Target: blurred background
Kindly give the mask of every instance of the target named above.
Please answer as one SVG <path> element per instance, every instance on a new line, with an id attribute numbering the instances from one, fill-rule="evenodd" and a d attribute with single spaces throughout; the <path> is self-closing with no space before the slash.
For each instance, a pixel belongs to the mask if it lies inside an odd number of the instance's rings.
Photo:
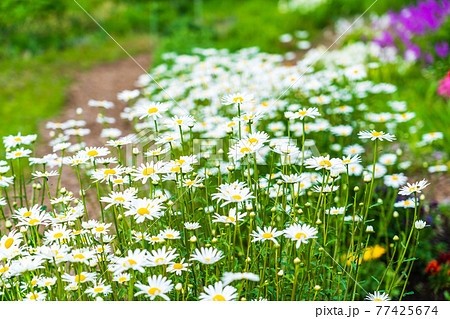
<path id="1" fill-rule="evenodd" d="M 410 110 L 415 112 L 422 122 L 418 133 L 437 131 L 445 132 L 443 151 L 448 153 L 449 119 L 448 100 L 450 89 L 439 95 L 437 89 L 449 70 L 448 44 L 450 39 L 449 1 L 439 1 L 443 7 L 436 8 L 434 0 L 417 1 L 401 0 L 362 0 L 129 0 L 77 0 L 78 4 L 73 0 L 1 0 L 0 5 L 0 136 L 18 133 L 29 134 L 38 132 L 38 127 L 48 119 L 57 118 L 74 99 L 69 99 L 70 89 L 79 78 L 80 73 L 93 71 L 86 76 L 96 78 L 97 66 L 116 63 L 130 58 L 82 11 L 81 6 L 88 12 L 133 56 L 148 56 L 143 63 L 149 69 L 162 61 L 162 54 L 169 52 L 186 54 L 196 47 L 226 48 L 232 51 L 247 47 L 257 46 L 264 52 L 286 54 L 295 62 L 308 48 L 323 45 L 327 47 L 360 15 L 373 4 L 365 16 L 335 47 L 356 41 L 377 41 L 384 45 L 397 45 L 401 58 L 412 60 L 407 69 L 385 71 L 381 80 L 397 85 L 396 99 L 407 102 Z M 414 299 L 450 299 L 448 292 L 448 271 L 439 271 L 441 277 L 431 276 L 437 268 L 448 267 L 449 255 L 439 255 L 448 243 L 448 236 L 424 240 L 425 249 L 421 250 L 411 289 L 420 292 Z M 411 17 L 392 15 L 409 7 L 425 22 L 433 26 L 423 32 Z M 402 29 L 412 29 L 412 43 L 402 37 Z M 437 25 L 430 11 L 443 12 Z M 374 25 L 389 32 L 372 34 Z M 394 19 L 400 28 L 392 31 Z M 121 72 L 126 72 L 131 66 L 121 67 Z M 138 75 L 144 71 L 133 69 Z M 109 92 L 115 96 L 118 92 Z"/>

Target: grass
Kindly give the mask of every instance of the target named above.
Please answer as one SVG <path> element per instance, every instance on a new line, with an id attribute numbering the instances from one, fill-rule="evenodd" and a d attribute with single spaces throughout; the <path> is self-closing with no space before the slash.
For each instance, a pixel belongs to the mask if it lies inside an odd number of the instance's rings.
<path id="1" fill-rule="evenodd" d="M 24 134 L 36 133 L 37 124 L 57 114 L 65 103 L 68 85 L 72 82 L 76 73 L 106 62 L 111 62 L 128 56 L 112 41 L 99 38 L 93 38 L 78 46 L 62 50 L 51 50 L 36 56 L 23 56 L 7 59 L 0 62 L 1 73 L 0 78 L 0 84 L 2 88 L 0 95 L 1 114 L 0 121 L 0 136 L 14 134 L 20 131 Z M 138 34 L 117 39 L 132 55 L 149 50 L 150 44 L 148 34 Z"/>

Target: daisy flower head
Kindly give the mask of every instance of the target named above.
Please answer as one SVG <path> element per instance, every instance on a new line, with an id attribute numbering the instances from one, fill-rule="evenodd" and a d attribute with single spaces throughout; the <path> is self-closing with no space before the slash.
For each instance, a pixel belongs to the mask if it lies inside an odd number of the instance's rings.
<path id="1" fill-rule="evenodd" d="M 105 285 L 103 280 L 98 282 L 95 282 L 93 287 L 91 287 L 85 290 L 85 294 L 86 293 L 92 297 L 95 297 L 100 294 L 105 295 L 112 293 L 112 289 L 110 285 Z"/>
<path id="2" fill-rule="evenodd" d="M 23 300 L 28 301 L 42 301 L 46 299 L 47 293 L 43 291 L 34 291 L 27 294 L 25 299 Z"/>
<path id="3" fill-rule="evenodd" d="M 118 274 L 131 269 L 139 271 L 139 272 L 144 273 L 145 271 L 144 267 L 152 266 L 148 260 L 147 255 L 148 251 L 142 251 L 139 249 L 134 250 L 136 251 L 128 250 L 128 255 L 124 257 L 117 258 L 114 264 L 111 265 L 114 274 Z"/>
<path id="4" fill-rule="evenodd" d="M 394 204 L 394 207 L 407 208 L 414 208 L 415 206 L 415 199 L 413 198 L 409 198 L 404 200 L 399 201 Z"/>
<path id="5" fill-rule="evenodd" d="M 221 223 L 237 225 L 236 224 L 237 221 L 243 221 L 245 216 L 247 216 L 247 212 L 236 212 L 236 208 L 234 207 L 229 209 L 228 215 L 220 215 L 217 213 L 215 213 L 213 221 L 213 223 Z"/>
<path id="6" fill-rule="evenodd" d="M 422 180 L 418 182 L 414 182 L 413 184 L 407 183 L 407 185 L 401 188 L 399 192 L 400 195 L 404 195 L 407 196 L 414 193 L 421 193 L 421 191 L 429 185 L 430 185 L 425 178 Z"/>
<path id="7" fill-rule="evenodd" d="M 78 274 L 74 276 L 73 276 L 67 273 L 66 273 L 61 276 L 63 281 L 70 283 L 77 284 L 82 283 L 93 282 L 98 274 L 94 273 L 82 272 Z"/>
<path id="8" fill-rule="evenodd" d="M 283 231 L 285 237 L 292 240 L 296 242 L 296 246 L 297 250 L 299 248 L 301 244 L 307 244 L 309 239 L 312 239 L 317 238 L 317 233 L 318 233 L 317 229 L 311 226 L 304 224 L 298 223 L 300 224 L 294 224 L 290 226 L 286 229 Z"/>
<path id="9" fill-rule="evenodd" d="M 200 224 L 197 222 L 192 222 L 194 223 L 189 222 L 185 222 L 187 223 L 184 223 L 185 228 L 188 230 L 193 230 L 201 228 Z"/>
<path id="10" fill-rule="evenodd" d="M 176 273 L 176 275 L 181 276 L 183 271 L 189 271 L 188 267 L 190 266 L 189 263 L 185 263 L 184 260 L 186 259 L 182 258 L 180 262 L 171 262 L 167 268 L 167 271 L 172 273 Z"/>
<path id="11" fill-rule="evenodd" d="M 145 296 L 150 298 L 150 300 L 154 300 L 158 296 L 168 301 L 170 300 L 167 294 L 172 290 L 174 286 L 172 283 L 172 281 L 161 275 L 158 276 L 154 275 L 152 277 L 148 277 L 148 285 L 144 285 L 140 283 L 136 283 L 136 287 L 141 290 L 134 295 L 137 296 L 142 294 Z"/>
<path id="12" fill-rule="evenodd" d="M 113 281 L 120 283 L 122 283 L 130 281 L 131 277 L 131 275 L 127 273 L 117 273 L 119 274 L 115 274 L 113 278 Z"/>
<path id="13" fill-rule="evenodd" d="M 137 104 L 136 102 L 136 108 L 137 106 L 136 112 L 139 117 L 139 119 L 142 119 L 146 117 L 156 120 L 156 118 L 158 118 L 162 117 L 162 113 L 164 113 L 168 109 L 167 105 L 163 104 L 159 102 L 152 102 L 143 100 L 139 100 Z"/>
<path id="14" fill-rule="evenodd" d="M 148 219 L 148 220 L 152 220 L 160 217 L 165 213 L 162 211 L 163 207 L 161 204 L 163 202 L 159 199 L 136 198 L 138 199 L 134 199 L 130 202 L 129 209 L 125 214 L 127 216 L 134 216 L 136 223 L 141 223 Z"/>
<path id="15" fill-rule="evenodd" d="M 159 181 L 160 179 L 159 174 L 163 173 L 163 169 L 164 165 L 163 162 L 154 162 L 152 161 L 149 163 L 142 164 L 138 167 L 137 167 L 131 175 L 135 178 L 132 179 L 135 181 L 141 181 L 143 185 L 144 184 L 148 181 L 149 177 L 153 181 Z"/>
<path id="16" fill-rule="evenodd" d="M 324 169 L 332 171 L 340 171 L 344 169 L 343 161 L 337 158 L 330 158 L 330 155 L 326 155 L 328 156 L 323 157 L 325 156 L 314 157 L 310 158 L 305 161 L 306 168 L 313 168 L 316 170 Z"/>
<path id="17" fill-rule="evenodd" d="M 333 215 L 340 215 L 345 213 L 345 207 L 331 207 L 330 209 L 326 209 L 325 212 L 326 214 Z"/>
<path id="18" fill-rule="evenodd" d="M 342 164 L 347 165 L 349 165 L 356 164 L 361 162 L 361 159 L 359 154 L 357 154 L 352 156 L 353 155 L 344 156 L 342 159 Z"/>
<path id="19" fill-rule="evenodd" d="M 149 254 L 147 258 L 151 265 L 151 266 L 155 267 L 161 265 L 165 265 L 169 264 L 172 260 L 179 256 L 180 255 L 176 254 L 175 255 L 176 249 L 168 250 L 165 246 L 159 249 L 155 250 L 154 250 Z"/>
<path id="20" fill-rule="evenodd" d="M 372 141 L 379 140 L 381 141 L 386 140 L 390 142 L 391 142 L 397 138 L 395 136 L 388 133 L 385 133 L 381 131 L 377 131 L 373 130 L 371 132 L 367 131 L 362 131 L 358 133 L 359 138 L 362 139 L 371 139 Z"/>
<path id="21" fill-rule="evenodd" d="M 190 261 L 196 260 L 203 264 L 213 264 L 217 262 L 223 258 L 224 257 L 222 251 L 217 250 L 216 248 L 210 247 L 209 248 L 201 247 L 200 249 L 196 248 L 194 252 L 191 256 Z"/>
<path id="22" fill-rule="evenodd" d="M 79 153 L 84 155 L 90 159 L 93 159 L 97 157 L 107 156 L 111 152 L 105 147 L 86 147 L 85 149 L 79 152 Z"/>
<path id="23" fill-rule="evenodd" d="M 25 157 L 29 157 L 29 156 L 32 152 L 31 150 L 25 149 L 22 147 L 10 152 L 6 153 L 6 159 L 15 159 Z"/>
<path id="24" fill-rule="evenodd" d="M 156 237 L 162 237 L 160 238 L 166 239 L 173 240 L 182 238 L 180 236 L 180 232 L 171 228 L 168 228 L 163 231 L 161 231 L 159 235 Z"/>
<path id="25" fill-rule="evenodd" d="M 386 293 L 381 293 L 377 291 L 373 292 L 375 293 L 370 293 L 366 296 L 365 300 L 370 301 L 389 301 L 390 299 L 389 295 Z"/>
<path id="26" fill-rule="evenodd" d="M 58 172 L 56 171 L 46 172 L 48 171 L 43 172 L 37 171 L 33 173 L 32 174 L 33 178 L 44 178 L 48 179 L 49 177 L 58 176 Z"/>
<path id="27" fill-rule="evenodd" d="M 417 220 L 414 225 L 416 229 L 420 230 L 424 229 L 427 225 L 425 221 L 421 220 Z"/>
<path id="28" fill-rule="evenodd" d="M 36 134 L 32 135 L 22 136 L 20 132 L 19 131 L 18 135 L 12 135 L 3 137 L 3 143 L 6 149 L 7 148 L 13 148 L 19 145 L 23 144 L 28 145 L 35 141 L 37 137 L 37 135 Z"/>
<path id="29" fill-rule="evenodd" d="M 88 106 L 93 107 L 98 107 L 102 108 L 109 109 L 113 107 L 114 107 L 114 103 L 110 101 L 104 100 L 96 100 L 92 99 L 88 101 Z"/>
<path id="30" fill-rule="evenodd" d="M 226 183 L 223 184 L 218 187 L 219 193 L 212 194 L 212 198 L 219 201 L 224 200 L 224 201 L 221 205 L 221 207 L 225 206 L 230 203 L 240 203 L 248 200 L 252 198 L 255 198 L 250 190 L 250 188 L 246 187 L 244 182 L 240 182 L 236 181 L 236 182 L 230 184 Z"/>
<path id="31" fill-rule="evenodd" d="M 266 227 L 266 226 L 262 229 L 258 226 L 256 231 L 253 231 L 251 235 L 255 239 L 252 239 L 252 242 L 262 241 L 263 242 L 267 241 L 271 241 L 275 244 L 278 244 L 278 241 L 274 238 L 278 237 L 283 234 L 283 231 L 277 231 L 277 229 L 275 228 L 270 227 L 272 226 Z"/>
<path id="32" fill-rule="evenodd" d="M 402 173 L 397 173 L 399 174 L 385 175 L 384 178 L 384 184 L 387 186 L 395 188 L 398 188 L 402 186 L 406 183 L 408 178 Z"/>
<path id="33" fill-rule="evenodd" d="M 358 144 L 356 144 L 348 146 L 343 149 L 343 153 L 348 156 L 351 155 L 361 154 L 365 151 L 363 147 Z"/>
<path id="34" fill-rule="evenodd" d="M 295 112 L 293 112 L 293 117 L 290 118 L 294 119 L 298 119 L 302 120 L 306 118 L 307 117 L 314 119 L 316 116 L 320 116 L 321 115 L 317 108 L 315 107 L 311 107 L 309 108 L 302 108 Z"/>
<path id="35" fill-rule="evenodd" d="M 204 292 L 200 293 L 199 300 L 204 301 L 230 301 L 235 300 L 238 296 L 237 289 L 231 286 L 226 286 L 223 282 L 219 281 L 214 284 L 204 288 Z"/>
<path id="36" fill-rule="evenodd" d="M 235 105 L 239 104 L 242 105 L 252 103 L 254 103 L 254 98 L 252 94 L 240 93 L 239 91 L 238 93 L 226 95 L 227 96 L 222 97 L 222 104 L 227 105 L 235 104 Z"/>

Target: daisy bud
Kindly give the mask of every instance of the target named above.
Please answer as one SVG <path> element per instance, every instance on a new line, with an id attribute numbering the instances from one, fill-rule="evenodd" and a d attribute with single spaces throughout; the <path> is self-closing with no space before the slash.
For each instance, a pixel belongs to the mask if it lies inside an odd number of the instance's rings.
<path id="1" fill-rule="evenodd" d="M 5 227 L 7 228 L 11 228 L 12 226 L 12 224 L 8 219 L 5 223 Z"/>
<path id="2" fill-rule="evenodd" d="M 167 203 L 168 206 L 171 206 L 175 203 L 173 201 L 169 200 Z"/>
<path id="3" fill-rule="evenodd" d="M 361 189 L 357 186 L 354 187 L 354 192 L 357 192 Z"/>
<path id="4" fill-rule="evenodd" d="M 321 290 L 321 286 L 317 285 L 316 286 L 315 285 L 313 289 L 316 291 L 317 291 Z"/>
<path id="5" fill-rule="evenodd" d="M 318 249 L 319 251 L 323 251 L 324 250 L 323 247 L 319 247 Z"/>
<path id="6" fill-rule="evenodd" d="M 91 267 L 96 267 L 97 265 L 97 261 L 95 260 L 90 260 L 89 265 Z"/>
<path id="7" fill-rule="evenodd" d="M 212 231 L 212 235 L 215 236 L 216 235 L 216 231 L 214 228 Z"/>
<path id="8" fill-rule="evenodd" d="M 55 132 L 54 131 L 50 131 L 49 134 L 49 135 L 52 139 L 55 135 Z"/>
<path id="9" fill-rule="evenodd" d="M 210 247 L 212 245 L 208 243 L 209 244 L 204 245 L 207 247 Z"/>
<path id="10" fill-rule="evenodd" d="M 197 241 L 197 240 L 196 236 L 192 236 L 189 240 L 191 240 L 189 241 L 193 243 Z"/>
<path id="11" fill-rule="evenodd" d="M 339 173 L 334 172 L 330 174 L 331 178 L 335 179 L 336 178 L 339 176 Z"/>
<path id="12" fill-rule="evenodd" d="M 118 215 L 117 218 L 117 220 L 119 220 L 123 219 L 123 215 Z"/>
<path id="13" fill-rule="evenodd" d="M 252 206 L 251 202 L 250 204 L 246 204 L 246 209 L 247 211 L 251 211 L 253 207 Z"/>
<path id="14" fill-rule="evenodd" d="M 61 194 L 65 194 L 67 191 L 65 187 L 64 187 L 62 188 L 61 188 L 60 192 Z"/>
<path id="15" fill-rule="evenodd" d="M 69 222 L 69 226 L 73 227 L 74 225 L 75 227 L 75 223 L 72 221 L 73 222 Z"/>
<path id="16" fill-rule="evenodd" d="M 306 207 L 310 207 L 311 205 L 311 203 L 307 202 L 305 204 Z"/>
<path id="17" fill-rule="evenodd" d="M 24 234 L 25 233 L 27 233 L 27 227 L 22 226 L 21 228 L 20 226 L 20 232 Z"/>
<path id="18" fill-rule="evenodd" d="M 393 217 L 396 218 L 400 217 L 399 216 L 399 213 L 396 211 L 393 212 Z"/>
<path id="19" fill-rule="evenodd" d="M 133 151 L 133 155 L 138 155 L 140 152 L 138 148 L 133 148 L 132 153 Z"/>
<path id="20" fill-rule="evenodd" d="M 421 201 L 425 200 L 425 195 L 423 194 L 421 194 L 419 198 Z"/>
<path id="21" fill-rule="evenodd" d="M 242 296 L 241 301 L 246 301 L 246 299 L 247 298 L 243 297 Z"/>
<path id="22" fill-rule="evenodd" d="M 176 290 L 178 291 L 182 290 L 182 284 L 181 283 L 177 283 L 175 287 Z"/>
<path id="23" fill-rule="evenodd" d="M 43 187 L 39 184 L 37 184 L 36 189 L 39 190 Z"/>
<path id="24" fill-rule="evenodd" d="M 230 172 L 233 171 L 234 171 L 235 167 L 232 165 L 228 166 L 227 168 Z"/>
<path id="25" fill-rule="evenodd" d="M 220 149 L 216 152 L 219 154 L 223 154 L 224 153 L 223 149 Z M 219 165 L 220 165 L 220 164 L 219 163 Z"/>
<path id="26" fill-rule="evenodd" d="M 426 222 L 422 220 L 417 220 L 415 223 L 415 228 L 419 230 L 423 229 L 426 225 Z"/>
<path id="27" fill-rule="evenodd" d="M 364 175 L 364 182 L 368 183 L 371 182 L 372 178 L 372 176 L 368 174 Z"/>
<path id="28" fill-rule="evenodd" d="M 116 257 L 117 256 L 120 256 L 122 254 L 120 250 L 121 249 L 117 249 L 115 252 Z"/>
<path id="29" fill-rule="evenodd" d="M 250 217 L 254 217 L 257 215 L 253 212 L 251 212 L 250 215 Z"/>
<path id="30" fill-rule="evenodd" d="M 269 144 L 269 147 L 272 149 L 276 147 L 276 144 L 272 142 Z"/>
<path id="31" fill-rule="evenodd" d="M 284 275 L 284 271 L 282 269 L 276 274 L 279 276 L 283 276 Z"/>
<path id="32" fill-rule="evenodd" d="M 366 232 L 369 233 L 373 233 L 376 231 L 374 231 L 373 227 L 374 226 L 368 225 L 366 229 Z"/>
<path id="33" fill-rule="evenodd" d="M 311 197 L 313 194 L 313 192 L 312 191 L 308 191 L 307 195 L 309 196 L 307 197 Z"/>
<path id="34" fill-rule="evenodd" d="M 37 184 L 35 183 L 33 183 L 32 186 L 32 188 L 36 188 Z"/>
<path id="35" fill-rule="evenodd" d="M 104 301 L 102 297 L 98 296 L 96 297 L 96 301 Z"/>
<path id="36" fill-rule="evenodd" d="M 281 246 L 279 244 L 275 244 L 273 245 L 274 249 L 277 249 Z"/>
<path id="37" fill-rule="evenodd" d="M 319 219 L 317 219 L 316 224 L 318 225 L 322 224 L 322 221 Z"/>
<path id="38" fill-rule="evenodd" d="M 278 180 L 277 183 L 278 185 L 282 185 L 283 182 L 280 180 Z"/>
<path id="39" fill-rule="evenodd" d="M 398 241 L 399 239 L 399 238 L 396 234 L 393 238 L 394 241 Z"/>
<path id="40" fill-rule="evenodd" d="M 361 202 L 360 201 L 359 206 L 364 206 L 364 204 L 365 203 Z"/>
<path id="41" fill-rule="evenodd" d="M 251 262 L 251 260 L 249 256 L 247 259 L 246 257 L 246 262 Z"/>
<path id="42" fill-rule="evenodd" d="M 300 260 L 297 256 L 294 260 L 294 264 L 296 264 L 300 263 Z"/>
<path id="43" fill-rule="evenodd" d="M 300 207 L 300 210 L 299 208 L 297 212 L 300 214 L 304 213 L 303 212 L 303 211 Z"/>
<path id="44" fill-rule="evenodd" d="M 389 246 L 391 247 L 389 248 L 393 248 L 394 246 L 394 244 L 392 242 Z"/>
<path id="45" fill-rule="evenodd" d="M 230 135 L 234 132 L 232 130 L 230 130 L 226 131 L 226 133 Z"/>
<path id="46" fill-rule="evenodd" d="M 402 148 L 401 150 L 400 148 L 396 150 L 396 154 L 399 156 L 401 156 L 403 153 Z"/>
<path id="47" fill-rule="evenodd" d="M 218 240 L 218 239 L 214 237 L 212 240 L 212 243 L 216 243 Z"/>
<path id="48" fill-rule="evenodd" d="M 213 176 L 213 173 L 212 172 L 208 172 L 207 175 L 209 176 Z"/>
<path id="49" fill-rule="evenodd" d="M 204 159 L 209 159 L 210 158 L 210 154 L 209 153 L 205 153 L 203 156 Z"/>
<path id="50" fill-rule="evenodd" d="M 269 210 L 273 213 L 275 213 L 277 210 L 277 208 L 275 207 L 273 207 Z"/>
<path id="51" fill-rule="evenodd" d="M 380 198 L 376 201 L 381 204 L 383 203 L 383 200 Z"/>
<path id="52" fill-rule="evenodd" d="M 76 110 L 76 114 L 79 115 L 81 115 L 83 113 L 83 109 L 80 107 L 79 106 Z"/>

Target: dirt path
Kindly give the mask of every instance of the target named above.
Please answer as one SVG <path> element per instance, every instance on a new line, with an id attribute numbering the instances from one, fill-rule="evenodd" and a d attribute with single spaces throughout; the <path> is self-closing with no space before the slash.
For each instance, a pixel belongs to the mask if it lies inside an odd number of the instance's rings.
<path id="1" fill-rule="evenodd" d="M 123 136 L 131 132 L 131 127 L 129 122 L 120 119 L 120 114 L 126 105 L 125 103 L 117 99 L 117 93 L 127 89 L 135 89 L 134 83 L 143 72 L 141 68 L 130 59 L 125 59 L 114 62 L 98 66 L 86 72 L 79 73 L 75 78 L 68 90 L 66 105 L 59 116 L 49 120 L 56 122 L 62 122 L 72 119 L 77 119 L 76 110 L 80 106 L 83 110 L 82 119 L 86 121 L 86 128 L 90 129 L 91 133 L 83 138 L 88 146 L 103 146 L 104 142 L 100 135 L 103 126 L 95 121 L 100 109 L 87 106 L 90 99 L 112 101 L 116 105 L 111 109 L 105 111 L 105 116 L 116 118 L 116 122 L 110 126 L 121 130 Z M 64 164 L 61 185 L 75 194 L 75 197 L 79 197 L 79 185 L 77 177 L 71 168 Z M 42 123 L 39 131 L 43 141 L 43 145 L 37 147 L 40 156 L 53 152 L 48 144 L 50 139 L 48 131 L 45 127 L 47 121 Z M 147 68 L 151 62 L 151 56 L 148 54 L 142 54 L 134 57 L 142 67 Z M 96 203 L 96 194 L 95 190 L 91 188 L 87 193 L 89 202 Z M 98 209 L 97 204 L 91 204 L 90 215 L 93 217 L 99 214 L 94 211 Z M 53 185 L 53 192 L 57 185 Z M 85 189 L 88 185 L 83 185 Z"/>

